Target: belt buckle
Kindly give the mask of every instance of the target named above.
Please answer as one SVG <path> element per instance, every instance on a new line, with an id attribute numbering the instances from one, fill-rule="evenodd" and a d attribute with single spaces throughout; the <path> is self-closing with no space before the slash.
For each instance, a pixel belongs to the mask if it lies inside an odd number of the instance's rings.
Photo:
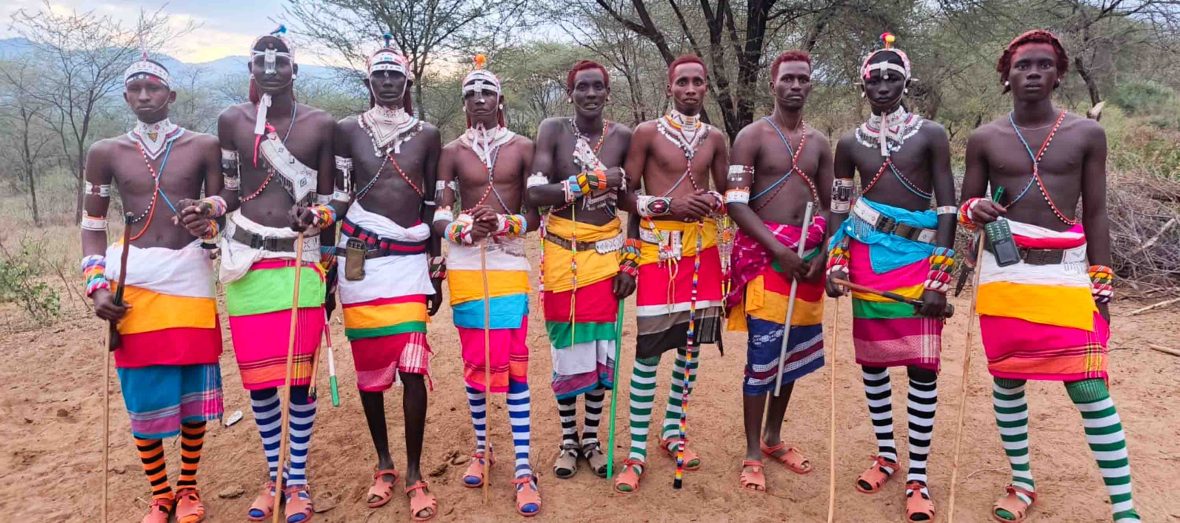
<path id="1" fill-rule="evenodd" d="M 265 238 L 259 235 L 253 234 L 251 233 L 249 246 L 253 249 L 265 249 Z"/>
<path id="2" fill-rule="evenodd" d="M 900 224 L 892 218 L 887 216 L 880 216 L 877 222 L 877 227 L 879 231 L 886 233 L 892 233 L 897 229 Z"/>

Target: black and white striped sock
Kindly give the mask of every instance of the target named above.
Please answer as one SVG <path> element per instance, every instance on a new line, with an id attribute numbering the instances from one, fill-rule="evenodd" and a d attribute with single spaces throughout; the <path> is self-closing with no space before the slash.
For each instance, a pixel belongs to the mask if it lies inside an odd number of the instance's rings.
<path id="1" fill-rule="evenodd" d="M 894 463 L 898 462 L 894 433 L 891 398 L 891 387 L 888 369 L 880 368 L 862 367 L 863 378 L 868 408 L 878 445 L 878 456 Z M 883 467 L 891 475 L 895 470 L 889 467 Z"/>
<path id="2" fill-rule="evenodd" d="M 923 484 L 922 493 L 930 495 L 925 486 L 927 482 L 927 459 L 929 454 L 937 405 L 937 381 L 923 382 L 911 377 L 909 383 L 907 406 L 908 418 L 909 450 L 909 466 L 906 483 L 917 482 Z"/>

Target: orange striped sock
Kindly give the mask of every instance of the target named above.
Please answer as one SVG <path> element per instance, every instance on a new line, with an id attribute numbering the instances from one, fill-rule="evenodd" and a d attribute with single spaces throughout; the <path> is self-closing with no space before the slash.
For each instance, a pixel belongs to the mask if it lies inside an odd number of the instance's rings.
<path id="1" fill-rule="evenodd" d="M 169 484 L 165 462 L 162 440 L 158 439 L 146 439 L 134 438 L 145 473 L 151 485 L 153 499 L 166 498 L 170 499 L 174 497 L 172 490 Z"/>
<path id="2" fill-rule="evenodd" d="M 206 429 L 206 422 L 202 421 L 197 423 L 183 423 L 180 437 L 181 451 L 181 470 L 176 484 L 178 489 L 197 487 L 196 477 Z"/>

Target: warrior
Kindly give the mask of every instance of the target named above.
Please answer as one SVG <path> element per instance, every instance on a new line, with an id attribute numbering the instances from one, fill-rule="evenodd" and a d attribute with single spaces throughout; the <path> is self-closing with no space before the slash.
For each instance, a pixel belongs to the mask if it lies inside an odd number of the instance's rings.
<path id="1" fill-rule="evenodd" d="M 624 493 L 636 492 L 647 465 L 647 442 L 658 366 L 663 352 L 675 349 L 676 356 L 659 447 L 672 458 L 681 453 L 678 469 L 697 470 L 702 465 L 699 456 L 688 447 L 680 430 L 684 403 L 694 384 L 700 345 L 720 342 L 721 292 L 721 268 L 714 214 L 723 210 L 723 196 L 709 187 L 724 188 L 728 155 L 726 137 L 721 131 L 701 121 L 701 112 L 708 85 L 706 66 L 698 56 L 687 55 L 674 60 L 668 68 L 666 92 L 672 103 L 667 113 L 656 120 L 642 123 L 636 128 L 624 165 L 629 174 L 627 206 L 633 211 L 628 236 L 641 238 L 637 296 L 637 347 L 630 389 L 630 452 L 615 482 L 615 490 Z"/>
<path id="2" fill-rule="evenodd" d="M 912 82 L 911 62 L 905 52 L 892 46 L 895 36 L 884 33 L 884 47 L 867 54 L 860 69 L 862 96 L 870 101 L 870 119 L 842 137 L 836 147 L 831 206 L 833 224 L 828 263 L 828 295 L 840 297 L 846 288 L 832 282 L 833 277 L 922 301 L 920 308 L 859 292 L 852 293 L 853 333 L 857 364 L 861 365 L 868 408 L 878 447 L 872 465 L 856 479 L 855 489 L 864 494 L 878 493 L 899 468 L 894 432 L 889 367 L 906 366 L 909 380 L 907 398 L 909 455 L 905 494 L 907 521 L 932 521 L 936 513 L 927 485 L 927 463 L 935 416 L 943 318 L 952 265 L 955 222 L 954 183 L 950 167 L 949 138 L 943 126 L 909 111 L 903 100 Z M 855 172 L 860 174 L 860 197 L 852 204 Z M 932 198 L 940 206 L 932 210 Z"/>
<path id="3" fill-rule="evenodd" d="M 316 401 L 308 395 L 313 359 L 327 321 L 323 309 L 326 287 L 321 260 L 321 230 L 325 245 L 332 245 L 336 212 L 330 204 L 333 186 L 333 138 L 336 122 L 328 113 L 296 101 L 292 87 L 298 72 L 293 49 L 283 35 L 284 27 L 256 39 L 250 48 L 250 102 L 227 107 L 218 118 L 222 165 L 231 213 L 222 234 L 220 280 L 225 285 L 226 305 L 233 343 L 243 385 L 249 392 L 270 476 L 248 511 L 247 518 L 255 522 L 271 518 L 279 469 L 282 408 L 277 388 L 285 383 L 293 291 L 299 286 L 289 409 L 289 465 L 282 470 L 286 521 L 296 523 L 310 520 L 314 513 L 306 472 L 308 451 L 316 410 Z M 205 206 L 189 206 L 186 215 L 205 216 L 223 211 Z M 302 260 L 296 260 L 297 238 L 302 238 Z M 297 263 L 303 265 L 298 284 L 295 280 Z"/>
<path id="4" fill-rule="evenodd" d="M 345 333 L 351 343 L 361 400 L 377 454 L 377 466 L 366 504 L 372 509 L 388 504 L 399 474 L 390 455 L 383 395 L 397 379 L 404 387 L 403 410 L 405 419 L 407 464 L 405 486 L 414 520 L 429 520 L 437 513 L 437 503 L 421 476 L 420 462 L 427 405 L 430 350 L 426 336 L 427 317 L 434 314 L 440 305 L 442 268 L 438 241 L 433 241 L 429 225 L 434 203 L 425 190 L 434 185 L 441 146 L 439 129 L 415 117 L 409 90 L 414 78 L 405 55 L 390 46 L 388 34 L 384 46 L 368 58 L 366 85 L 370 93 L 370 110 L 339 122 L 334 146 L 338 182 L 333 195 L 334 205 L 347 206 L 336 254 L 344 259 L 338 290 L 344 317 Z M 426 252 L 435 257 L 433 267 Z"/>
<path id="5" fill-rule="evenodd" d="M 494 393 L 506 393 L 515 457 L 514 485 L 517 512 L 526 517 L 538 515 L 542 503 L 530 460 L 530 396 L 527 379 L 528 358 L 527 321 L 530 264 L 525 256 L 524 234 L 537 227 L 538 213 L 526 205 L 526 180 L 534 152 L 533 142 L 506 129 L 500 79 L 485 68 L 486 56 L 476 55 L 474 69 L 463 79 L 462 90 L 467 129 L 460 137 L 444 146 L 439 164 L 435 198 L 439 206 L 432 219 L 435 233 L 446 237 L 449 244 L 447 277 L 454 322 L 458 330 L 464 366 L 466 391 L 476 440 L 474 455 L 463 477 L 464 487 L 482 488 L 494 461 L 492 448 L 487 439 L 488 395 Z M 463 206 L 456 212 L 451 208 L 458 200 Z"/>
<path id="6" fill-rule="evenodd" d="M 1093 453 L 1107 489 L 1114 522 L 1141 521 L 1132 501 L 1132 482 L 1124 432 L 1108 388 L 1107 352 L 1113 277 L 1106 200 L 1106 136 L 1099 124 L 1055 107 L 1051 97 L 1068 70 L 1069 60 L 1059 38 L 1044 30 L 1033 30 L 1016 37 L 1002 54 L 996 67 L 1005 92 L 1012 92 L 1012 112 L 977 129 L 968 140 L 959 220 L 969 230 L 987 225 L 988 249 L 979 261 L 979 287 L 977 297 L 981 336 L 993 380 L 993 402 L 996 421 L 1013 478 L 993 507 L 993 518 L 1003 523 L 1024 521 L 1037 496 L 1030 466 L 1026 380 L 1063 381 L 1067 393 L 1081 414 L 1089 447 Z M 1008 198 L 987 199 L 987 186 L 1011 191 Z M 1082 216 L 1076 215 L 1080 198 Z"/>
<path id="7" fill-rule="evenodd" d="M 176 99 L 166 67 L 144 55 L 124 72 L 124 99 L 138 120 L 133 130 L 119 137 L 102 140 L 91 146 L 86 157 L 82 230 L 82 270 L 86 283 L 86 295 L 93 299 L 96 316 L 117 323 L 118 341 L 111 346 L 135 444 L 151 487 L 152 502 L 144 523 L 167 523 L 172 515 L 181 523 L 203 521 L 206 512 L 196 483 L 207 421 L 221 418 L 223 407 L 219 362 L 222 346 L 216 305 L 213 261 L 195 237 L 176 219 L 178 202 L 210 193 L 209 203 L 223 209 L 226 203 L 216 196 L 222 190 L 216 137 L 187 130 L 169 121 L 169 107 Z M 131 215 L 126 221 L 128 245 L 105 245 L 112 179 L 117 184 L 122 206 Z M 162 440 L 179 434 L 181 466 L 175 492 L 169 482 Z M 126 302 L 116 304 L 111 283 L 119 280 L 121 263 L 125 264 L 122 294 Z M 218 227 L 212 224 L 206 238 L 212 239 Z"/>
<path id="8" fill-rule="evenodd" d="M 621 124 L 605 120 L 603 112 L 610 95 L 610 77 L 604 66 L 591 61 L 579 61 L 567 74 L 566 91 L 574 116 L 545 119 L 539 126 L 537 147 L 532 166 L 535 172 L 528 180 L 529 203 L 536 207 L 551 207 L 542 224 L 542 299 L 553 364 L 553 384 L 563 436 L 553 471 L 558 478 L 572 478 L 578 469 L 579 458 L 584 458 L 597 476 L 606 477 L 607 459 L 597 435 L 606 391 L 612 388 L 615 379 L 616 317 L 620 300 L 634 292 L 639 250 L 637 238 L 627 239 L 616 213 L 620 192 L 625 190 L 622 165 L 630 143 L 631 129 Z M 577 429 L 577 396 L 584 395 L 584 422 L 580 439 Z"/>
<path id="9" fill-rule="evenodd" d="M 740 229 L 734 240 L 730 278 L 732 283 L 726 298 L 731 330 L 748 330 L 747 362 L 743 382 L 743 411 L 747 447 L 740 478 L 742 487 L 765 492 L 766 482 L 762 461 L 763 455 L 798 474 L 808 474 L 813 466 L 800 450 L 783 442 L 780 433 L 795 380 L 823 367 L 823 282 L 828 193 L 833 178 L 831 149 L 824 134 L 806 125 L 802 112 L 811 89 L 811 56 L 799 50 L 780 53 L 771 66 L 770 90 L 775 102 L 773 113 L 745 127 L 735 140 L 731 156 L 725 198 L 729 214 Z M 792 308 L 790 290 L 793 280 L 798 288 Z M 814 208 L 810 222 L 805 223 L 809 201 Z M 782 386 L 770 400 L 770 408 L 765 410 L 766 396 Z M 804 257 L 797 254 L 798 243 L 804 243 Z"/>

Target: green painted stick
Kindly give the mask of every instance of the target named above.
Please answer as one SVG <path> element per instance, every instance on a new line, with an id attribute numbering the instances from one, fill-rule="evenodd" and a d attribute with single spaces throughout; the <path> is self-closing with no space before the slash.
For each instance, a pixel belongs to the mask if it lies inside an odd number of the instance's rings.
<path id="1" fill-rule="evenodd" d="M 619 299 L 616 323 L 616 345 L 614 359 L 614 367 L 612 375 L 611 403 L 610 408 L 610 430 L 608 440 L 608 452 L 607 475 L 607 479 L 613 479 L 615 451 L 616 413 L 617 396 L 619 377 L 618 368 L 621 352 L 623 323 L 624 315 L 624 301 Z"/>

